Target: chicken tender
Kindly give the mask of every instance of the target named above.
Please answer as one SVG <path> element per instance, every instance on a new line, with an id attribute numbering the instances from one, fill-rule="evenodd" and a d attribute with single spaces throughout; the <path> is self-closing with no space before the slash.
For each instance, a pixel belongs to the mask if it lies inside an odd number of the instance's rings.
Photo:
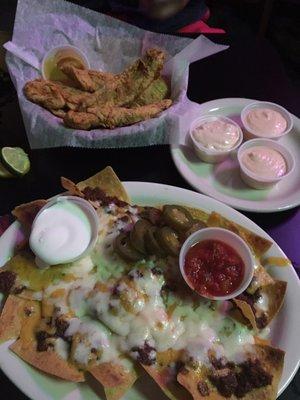
<path id="1" fill-rule="evenodd" d="M 66 126 L 77 129 L 89 129 L 99 127 L 111 128 L 129 125 L 154 117 L 172 104 L 172 100 L 166 99 L 170 90 L 165 80 L 160 76 L 165 60 L 165 54 L 159 49 L 149 49 L 144 56 L 136 61 L 119 74 L 115 74 L 79 68 L 70 62 L 63 63 L 60 67 L 62 71 L 68 78 L 68 83 L 38 79 L 26 83 L 23 90 L 27 99 L 45 108 L 58 117 L 63 119 Z"/>
<path id="2" fill-rule="evenodd" d="M 87 108 L 89 109 L 85 112 L 78 112 L 70 111 L 65 115 L 64 120 L 65 125 L 75 129 L 87 130 L 100 127 L 114 129 L 112 128 L 129 125 L 152 118 L 156 116 L 161 112 L 166 109 L 172 104 L 172 100 L 166 99 L 159 102 L 148 105 L 133 108 L 115 107 L 108 106 Z"/>
<path id="3" fill-rule="evenodd" d="M 77 87 L 85 91 L 93 93 L 98 90 L 103 90 L 114 84 L 115 78 L 114 74 L 97 71 L 92 70 L 80 69 L 71 65 L 66 64 L 61 67 L 62 72 L 66 75 L 73 81 L 76 83 Z"/>
<path id="4" fill-rule="evenodd" d="M 80 111 L 84 111 L 89 107 L 106 104 L 118 106 L 129 105 L 150 86 L 153 81 L 159 78 L 165 59 L 165 55 L 162 51 L 155 49 L 149 49 L 143 58 L 137 60 L 130 66 L 121 73 L 115 75 L 96 71 L 86 70 L 82 70 L 72 67 L 63 68 L 63 72 L 76 82 L 82 89 L 90 92 L 95 91 L 84 97 L 79 107 Z"/>
<path id="5" fill-rule="evenodd" d="M 162 100 L 168 97 L 169 93 L 169 88 L 166 81 L 162 78 L 157 78 L 159 79 L 154 80 L 148 88 L 136 98 L 132 104 L 129 105 L 132 107 L 145 105 L 157 102 Z"/>
<path id="6" fill-rule="evenodd" d="M 82 102 L 87 95 L 87 93 L 72 87 L 63 84 L 59 82 L 54 82 L 41 79 L 37 79 L 26 83 L 24 87 L 24 93 L 27 99 L 35 103 L 40 105 L 49 110 L 58 112 L 59 111 L 71 109 L 72 110 L 76 110 Z"/>

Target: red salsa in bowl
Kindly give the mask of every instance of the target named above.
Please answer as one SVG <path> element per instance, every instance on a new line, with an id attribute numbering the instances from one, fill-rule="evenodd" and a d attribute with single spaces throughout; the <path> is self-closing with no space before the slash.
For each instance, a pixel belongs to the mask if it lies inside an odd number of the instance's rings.
<path id="1" fill-rule="evenodd" d="M 236 291 L 241 285 L 244 279 L 245 271 L 245 265 L 242 258 L 234 248 L 220 240 L 208 239 L 199 242 L 190 247 L 186 254 L 183 267 L 186 279 L 191 287 L 201 295 L 208 297 L 214 297 L 227 296 Z"/>

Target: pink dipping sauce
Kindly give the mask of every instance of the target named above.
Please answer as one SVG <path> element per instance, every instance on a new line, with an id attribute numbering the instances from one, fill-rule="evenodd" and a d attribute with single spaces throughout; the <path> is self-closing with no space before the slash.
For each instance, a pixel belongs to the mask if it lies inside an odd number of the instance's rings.
<path id="1" fill-rule="evenodd" d="M 261 108 L 257 107 L 249 111 L 246 116 L 246 120 L 249 127 L 253 132 L 265 137 L 281 135 L 285 131 L 287 127 L 287 123 L 286 119 L 282 115 L 282 114 L 277 111 L 271 109 L 265 108 Z"/>
<path id="2" fill-rule="evenodd" d="M 244 151 L 241 157 L 241 161 L 245 168 L 254 174 L 262 178 L 270 179 L 280 177 L 284 175 L 287 171 L 287 165 L 285 160 L 281 153 L 273 149 L 266 146 L 254 146 Z"/>

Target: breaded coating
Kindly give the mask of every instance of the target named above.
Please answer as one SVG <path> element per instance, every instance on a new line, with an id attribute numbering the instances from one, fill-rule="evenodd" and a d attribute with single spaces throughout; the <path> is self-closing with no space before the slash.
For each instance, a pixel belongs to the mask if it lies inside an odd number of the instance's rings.
<path id="1" fill-rule="evenodd" d="M 172 100 L 166 99 L 159 102 L 143 106 L 133 108 L 115 107 L 110 106 L 94 107 L 88 108 L 87 112 L 78 112 L 70 111 L 65 115 L 64 120 L 65 125 L 75 129 L 89 130 L 89 129 L 101 127 L 111 129 L 117 127 L 130 125 L 135 123 L 155 117 L 161 112 L 166 109 L 172 104 Z"/>
<path id="2" fill-rule="evenodd" d="M 91 91 L 95 88 L 95 92 L 84 97 L 79 107 L 80 111 L 84 111 L 89 107 L 106 104 L 118 106 L 129 105 L 142 93 L 150 86 L 153 81 L 159 78 L 165 61 L 165 56 L 162 51 L 155 49 L 149 49 L 143 58 L 137 60 L 130 66 L 121 73 L 116 75 L 104 73 L 96 71 L 82 70 L 72 67 L 63 70 L 68 76 L 79 84 L 83 90 Z"/>
<path id="3" fill-rule="evenodd" d="M 78 129 L 89 129 L 97 127 L 111 128 L 133 124 L 153 117 L 171 105 L 172 101 L 167 99 L 169 91 L 166 81 L 160 76 L 165 60 L 165 54 L 159 49 L 149 49 L 144 56 L 136 61 L 119 74 L 107 73 L 85 69 L 81 69 L 69 62 L 63 63 L 60 68 L 68 78 L 68 83 L 38 79 L 26 83 L 23 90 L 27 99 L 42 106 L 58 117 L 63 119 L 66 126 Z"/>
<path id="4" fill-rule="evenodd" d="M 25 95 L 29 100 L 42 106 L 48 109 L 58 110 L 65 106 L 65 100 L 62 94 L 60 89 L 56 83 L 48 81 L 45 81 L 41 79 L 37 79 L 26 83 L 23 90 Z"/>
<path id="5" fill-rule="evenodd" d="M 68 76 L 71 80 L 75 82 L 78 88 L 85 91 L 93 93 L 98 90 L 106 89 L 107 86 L 112 85 L 115 78 L 114 74 L 91 70 L 77 68 L 72 65 L 62 65 L 61 69 L 64 74 Z"/>
<path id="6" fill-rule="evenodd" d="M 138 96 L 130 106 L 133 107 L 145 105 L 157 102 L 162 100 L 168 97 L 169 95 L 169 88 L 167 82 L 162 78 L 157 78 L 159 79 L 154 80 L 147 89 Z"/>
<path id="7" fill-rule="evenodd" d="M 67 109 L 76 110 L 81 103 L 88 94 L 82 91 L 72 87 L 63 84 L 59 82 L 54 82 L 46 80 L 41 79 L 37 79 L 26 83 L 24 87 L 24 93 L 28 100 L 38 104 L 51 111 L 54 110 L 65 110 Z"/>

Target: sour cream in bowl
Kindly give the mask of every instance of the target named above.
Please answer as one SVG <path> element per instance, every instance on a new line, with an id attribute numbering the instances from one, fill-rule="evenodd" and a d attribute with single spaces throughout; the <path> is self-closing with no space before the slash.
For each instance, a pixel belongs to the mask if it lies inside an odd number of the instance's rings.
<path id="1" fill-rule="evenodd" d="M 206 115 L 208 116 L 203 116 L 192 122 L 190 129 L 190 135 L 194 149 L 197 155 L 202 161 L 210 163 L 217 163 L 222 161 L 240 146 L 243 139 L 242 131 L 238 124 L 230 118 L 219 116 L 214 116 Z"/>
<path id="2" fill-rule="evenodd" d="M 59 196 L 48 202 L 39 212 L 36 216 L 33 223 L 29 240 L 29 244 L 31 249 L 36 256 L 36 263 L 38 267 L 45 268 L 54 265 L 71 262 L 82 257 L 91 251 L 97 239 L 99 227 L 99 219 L 96 212 L 89 202 L 76 196 Z"/>
<path id="3" fill-rule="evenodd" d="M 256 189 L 263 189 L 268 188 L 274 185 L 291 174 L 294 169 L 295 163 L 293 155 L 288 151 L 286 147 L 279 143 L 269 139 L 253 139 L 244 143 L 238 150 L 238 160 L 240 167 L 240 171 L 242 179 L 247 185 Z"/>
<path id="4" fill-rule="evenodd" d="M 293 126 L 292 118 L 289 112 L 281 106 L 274 103 L 257 101 L 246 106 L 241 113 L 241 119 L 245 129 L 246 136 L 249 138 L 263 138 L 276 140 L 289 133 Z"/>

